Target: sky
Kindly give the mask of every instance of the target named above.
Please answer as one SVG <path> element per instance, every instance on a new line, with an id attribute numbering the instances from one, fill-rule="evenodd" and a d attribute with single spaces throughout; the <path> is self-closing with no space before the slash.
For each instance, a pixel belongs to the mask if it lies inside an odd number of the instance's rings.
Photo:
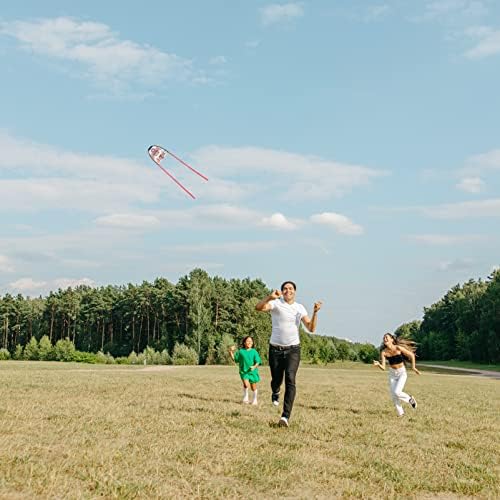
<path id="1" fill-rule="evenodd" d="M 46 295 L 50 290 L 83 284 L 94 286 L 137 284 L 162 276 L 174 283 L 198 266 L 214 277 L 262 279 L 272 289 L 289 279 L 297 283 L 297 299 L 310 311 L 315 300 L 323 300 L 316 332 L 356 341 L 378 343 L 385 332 L 423 316 L 424 310 L 458 283 L 486 278 L 500 263 L 500 4 L 493 0 L 392 0 L 384 1 L 322 0 L 275 3 L 261 0 L 103 1 L 102 0 L 4 2 L 0 14 L 0 294 Z M 163 163 L 197 197 L 193 201 L 152 162 L 146 151 L 151 144 L 161 144 L 208 177 L 208 183 L 172 159 Z"/>

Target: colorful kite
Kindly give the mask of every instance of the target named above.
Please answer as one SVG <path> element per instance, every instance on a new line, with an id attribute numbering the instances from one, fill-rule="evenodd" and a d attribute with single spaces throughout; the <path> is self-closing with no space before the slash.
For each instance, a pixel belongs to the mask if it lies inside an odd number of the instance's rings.
<path id="1" fill-rule="evenodd" d="M 192 198 L 195 199 L 195 196 L 184 186 L 168 171 L 161 165 L 161 161 L 165 159 L 166 155 L 169 155 L 177 161 L 208 182 L 208 178 L 199 172 L 184 161 L 171 152 L 160 146 L 156 145 L 153 145 L 148 148 L 148 153 L 150 157 L 163 172 L 167 175 L 182 189 Z"/>

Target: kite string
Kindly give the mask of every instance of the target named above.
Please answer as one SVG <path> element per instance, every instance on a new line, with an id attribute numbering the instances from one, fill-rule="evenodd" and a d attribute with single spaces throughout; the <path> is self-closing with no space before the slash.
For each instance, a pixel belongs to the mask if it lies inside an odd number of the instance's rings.
<path id="1" fill-rule="evenodd" d="M 167 175 L 182 189 L 193 199 L 196 199 L 194 195 L 185 187 L 171 174 L 167 171 L 164 167 L 154 160 L 155 162 L 163 172 Z"/>
<path id="2" fill-rule="evenodd" d="M 192 167 L 180 158 L 171 152 L 167 150 L 165 150 L 165 151 L 178 161 L 195 173 L 201 177 L 205 180 L 208 181 L 208 178 L 204 175 Z"/>

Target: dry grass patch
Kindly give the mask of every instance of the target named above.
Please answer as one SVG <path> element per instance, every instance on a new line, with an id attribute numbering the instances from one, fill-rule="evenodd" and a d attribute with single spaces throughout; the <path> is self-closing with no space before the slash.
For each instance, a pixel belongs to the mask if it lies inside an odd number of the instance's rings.
<path id="1" fill-rule="evenodd" d="M 290 429 L 275 428 L 280 411 L 270 405 L 269 375 L 266 367 L 261 368 L 260 405 L 255 407 L 240 404 L 240 385 L 235 367 L 168 367 L 164 370 L 123 366 L 105 366 L 7 361 L 0 363 L 2 403 L 0 410 L 0 497 L 116 498 L 193 497 L 325 498 L 340 497 L 377 498 L 500 497 L 498 459 L 500 403 L 498 397 L 500 382 L 478 377 L 428 374 L 408 377 L 407 390 L 418 398 L 419 408 L 415 411 L 408 407 L 406 418 L 398 419 L 390 401 L 386 375 L 368 366 L 337 365 L 332 368 L 301 367 L 298 374 L 298 393 Z"/>

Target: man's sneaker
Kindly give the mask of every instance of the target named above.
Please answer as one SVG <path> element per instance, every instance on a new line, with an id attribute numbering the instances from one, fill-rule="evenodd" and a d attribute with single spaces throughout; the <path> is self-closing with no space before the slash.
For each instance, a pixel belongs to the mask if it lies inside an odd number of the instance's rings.
<path id="1" fill-rule="evenodd" d="M 279 392 L 277 393 L 272 393 L 272 404 L 275 406 L 279 406 Z"/>
<path id="2" fill-rule="evenodd" d="M 416 399 L 412 396 L 410 396 L 409 402 L 413 409 L 416 409 L 417 407 L 417 403 Z"/>
<path id="3" fill-rule="evenodd" d="M 289 427 L 288 419 L 285 417 L 281 417 L 278 423 L 278 426 L 281 427 Z"/>

